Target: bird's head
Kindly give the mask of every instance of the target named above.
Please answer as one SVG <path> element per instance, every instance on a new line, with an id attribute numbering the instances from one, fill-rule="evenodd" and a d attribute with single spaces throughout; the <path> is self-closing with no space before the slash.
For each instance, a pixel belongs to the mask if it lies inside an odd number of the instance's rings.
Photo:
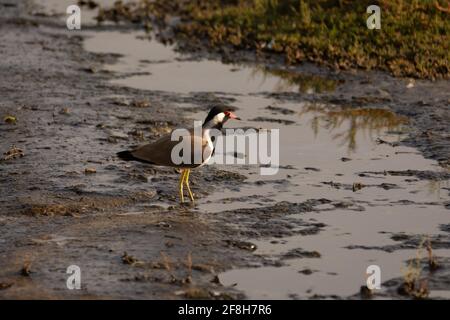
<path id="1" fill-rule="evenodd" d="M 226 106 L 214 106 L 209 112 L 203 124 L 203 127 L 208 128 L 212 128 L 221 129 L 224 123 L 230 119 L 234 119 L 239 120 L 241 119 L 237 117 L 234 112 L 234 108 Z"/>

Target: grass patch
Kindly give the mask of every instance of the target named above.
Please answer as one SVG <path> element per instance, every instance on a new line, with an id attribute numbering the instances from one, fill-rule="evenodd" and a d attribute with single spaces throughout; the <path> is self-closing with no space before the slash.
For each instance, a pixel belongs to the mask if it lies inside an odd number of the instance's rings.
<path id="1" fill-rule="evenodd" d="M 144 0 L 133 5 L 124 5 L 116 3 L 114 11 L 102 10 L 102 18 L 118 21 L 122 18 L 136 22 L 143 22 L 147 27 L 149 14 L 161 22 L 172 16 L 181 16 L 181 23 L 176 26 L 176 32 L 193 41 L 206 39 L 209 46 L 216 47 L 227 45 L 242 49 L 280 53 L 285 56 L 287 65 L 308 61 L 338 69 L 360 68 L 369 70 L 376 69 L 387 71 L 394 75 L 429 79 L 450 78 L 450 10 L 446 11 L 447 3 L 443 0 L 305 0 L 176 0 L 170 1 L 156 0 L 150 3 Z M 381 7 L 381 30 L 369 30 L 366 25 L 367 7 L 375 3 Z"/>

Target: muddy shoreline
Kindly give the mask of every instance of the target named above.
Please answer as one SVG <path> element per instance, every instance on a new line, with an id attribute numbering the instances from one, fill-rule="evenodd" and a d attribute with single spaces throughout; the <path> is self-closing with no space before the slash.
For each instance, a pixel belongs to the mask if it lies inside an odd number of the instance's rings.
<path id="1" fill-rule="evenodd" d="M 36 19 L 28 15 L 25 1 L 9 6 L 2 1 L 2 63 L 2 114 L 14 114 L 17 118 L 17 125 L 1 124 L 1 150 L 6 153 L 12 144 L 23 149 L 24 157 L 1 162 L 1 219 L 2 237 L 0 253 L 1 282 L 13 285 L 0 293 L 3 298 L 100 298 L 104 297 L 125 298 L 176 298 L 175 292 L 182 284 L 171 277 L 185 277 L 188 271 L 182 260 L 192 251 L 192 285 L 202 287 L 191 294 L 209 295 L 212 291 L 220 299 L 222 292 L 233 292 L 233 288 L 223 288 L 211 281 L 216 273 L 234 264 L 245 265 L 245 253 L 236 255 L 236 250 L 224 243 L 225 235 L 218 239 L 212 230 L 218 228 L 201 221 L 188 208 L 178 208 L 176 188 L 177 174 L 174 170 L 161 168 L 125 168 L 113 156 L 121 147 L 123 137 L 113 135 L 115 128 L 123 129 L 131 117 L 141 120 L 141 127 L 161 126 L 161 131 L 151 134 L 155 138 L 164 132 L 164 125 L 183 126 L 183 116 L 173 105 L 180 97 L 154 92 L 148 92 L 113 86 L 106 83 L 113 75 L 92 70 L 117 58 L 113 55 L 90 54 L 84 51 L 82 45 L 83 38 L 53 25 L 52 19 Z M 89 285 L 83 290 L 74 293 L 64 289 L 65 268 L 80 252 L 79 246 L 91 247 L 93 256 L 82 254 Z M 116 189 L 111 192 L 103 192 L 101 182 L 95 188 L 95 179 L 100 173 L 89 175 L 84 172 L 88 167 L 102 167 L 104 171 L 113 170 L 123 171 L 114 178 L 120 182 L 134 181 L 138 185 L 137 190 Z M 148 108 L 128 107 L 110 102 L 113 95 L 125 95 L 134 101 L 147 100 L 152 105 Z M 196 180 L 208 178 L 218 186 L 222 183 L 211 168 L 193 180 L 196 193 L 207 194 L 211 187 L 201 189 Z M 77 240 L 68 247 L 59 249 L 59 239 L 54 239 L 54 233 L 68 233 L 75 238 L 83 235 L 81 242 Z M 142 202 L 150 203 L 145 216 L 121 215 L 127 213 L 127 206 Z M 122 256 L 125 251 L 141 261 L 147 259 L 148 265 L 137 267 L 123 263 Z M 142 182 L 145 172 L 161 180 L 156 189 Z M 173 271 L 169 272 L 162 266 L 152 266 L 162 260 L 161 251 L 166 253 Z M 175 209 L 151 205 L 152 199 L 162 199 L 170 201 Z M 142 238 L 145 232 L 151 233 L 154 241 L 147 237 L 140 251 L 134 237 Z M 21 276 L 20 269 L 29 261 L 31 265 L 30 277 Z M 97 286 L 98 274 L 104 274 L 104 284 Z M 153 285 L 142 293 L 136 287 Z M 104 230 L 103 241 L 95 230 Z M 95 265 L 103 259 L 110 261 L 105 265 Z M 116 290 L 117 284 L 130 290 Z M 17 59 L 17 51 L 27 54 Z M 216 239 L 208 238 L 207 233 L 214 234 Z M 55 272 L 61 281 L 54 281 Z M 124 226 L 129 223 L 134 220 L 131 228 Z M 108 275 L 112 272 L 116 273 L 113 279 Z M 111 126 L 111 118 L 118 123 Z M 95 239 L 89 238 L 90 229 Z M 44 285 L 51 279 L 49 288 Z M 89 261 L 94 262 L 90 271 Z M 204 105 L 212 102 L 204 99 Z"/>
<path id="2" fill-rule="evenodd" d="M 0 123 L 0 152 L 6 152 L 13 145 L 23 150 L 23 156 L 0 162 L 0 285 L 0 297 L 6 299 L 49 299 L 93 298 L 172 299 L 189 298 L 228 299 L 245 298 L 245 294 L 234 286 L 221 284 L 217 274 L 231 269 L 264 267 L 277 269 L 290 257 L 311 258 L 311 251 L 293 251 L 288 255 L 273 257 L 255 252 L 255 240 L 317 234 L 325 227 L 324 223 L 291 218 L 292 214 L 321 212 L 323 204 L 338 208 L 349 207 L 358 211 L 358 204 L 332 201 L 321 197 L 295 202 L 262 203 L 259 208 L 237 208 L 218 213 L 201 212 L 190 206 L 178 206 L 176 189 L 177 173 L 172 169 L 135 165 L 126 165 L 114 157 L 115 153 L 130 145 L 157 138 L 172 128 L 188 124 L 185 114 L 206 110 L 208 106 L 225 98 L 207 92 L 185 95 L 160 91 L 140 90 L 108 83 L 121 75 L 105 71 L 101 66 L 116 62 L 120 58 L 117 54 L 91 53 L 83 49 L 83 33 L 70 33 L 52 18 L 31 16 L 29 2 L 0 0 L 1 53 L 0 74 L 2 116 L 15 115 L 17 124 Z M 329 77 L 339 82 L 338 90 L 313 94 L 260 92 L 262 96 L 281 101 L 311 101 L 359 107 L 387 108 L 410 119 L 408 138 L 399 143 L 417 148 L 425 157 L 437 160 L 442 167 L 448 167 L 450 156 L 450 95 L 447 82 L 415 81 L 413 88 L 406 88 L 410 80 L 398 79 L 379 73 L 353 72 L 337 73 L 306 65 L 292 68 L 296 71 Z M 237 190 L 259 184 L 236 172 L 208 166 L 192 176 L 193 191 L 201 197 L 206 197 L 218 190 Z M 207 53 L 200 50 L 193 54 L 192 59 L 221 58 L 228 62 L 245 63 L 255 59 L 246 52 Z M 83 288 L 78 291 L 66 290 L 66 268 L 73 263 L 81 266 L 83 271 Z M 433 274 L 432 288 L 449 290 L 449 284 L 441 281 L 448 272 L 448 260 L 442 260 L 442 268 Z M 428 181 L 448 180 L 448 173 L 423 171 L 403 174 Z M 380 246 L 382 251 L 417 247 L 418 239 L 398 237 L 398 247 Z M 435 241 L 440 249 L 449 249 L 449 232 Z M 265 57 L 272 68 L 279 68 L 282 62 L 273 57 Z M 104 30 L 122 30 L 129 27 L 102 26 Z M 401 297 L 393 290 L 382 297 Z M 191 104 L 181 110 L 177 104 Z M 391 280 L 392 287 L 401 285 Z M 339 298 L 361 297 L 346 295 Z"/>

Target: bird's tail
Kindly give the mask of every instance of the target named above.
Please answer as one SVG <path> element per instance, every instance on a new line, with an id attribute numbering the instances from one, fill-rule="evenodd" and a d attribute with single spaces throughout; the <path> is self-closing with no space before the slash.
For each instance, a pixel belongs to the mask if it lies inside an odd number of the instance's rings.
<path id="1" fill-rule="evenodd" d="M 125 161 L 132 161 L 137 159 L 132 155 L 133 154 L 129 151 L 120 151 L 122 152 L 118 152 L 117 155 L 119 158 Z"/>

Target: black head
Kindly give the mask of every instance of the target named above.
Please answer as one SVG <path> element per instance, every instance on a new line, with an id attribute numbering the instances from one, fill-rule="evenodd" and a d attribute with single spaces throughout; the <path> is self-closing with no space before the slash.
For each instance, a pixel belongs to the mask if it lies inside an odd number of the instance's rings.
<path id="1" fill-rule="evenodd" d="M 203 124 L 203 126 L 208 126 L 212 128 L 216 128 L 221 129 L 222 125 L 229 119 L 239 119 L 234 113 L 235 108 L 227 106 L 214 106 L 209 112 Z"/>

